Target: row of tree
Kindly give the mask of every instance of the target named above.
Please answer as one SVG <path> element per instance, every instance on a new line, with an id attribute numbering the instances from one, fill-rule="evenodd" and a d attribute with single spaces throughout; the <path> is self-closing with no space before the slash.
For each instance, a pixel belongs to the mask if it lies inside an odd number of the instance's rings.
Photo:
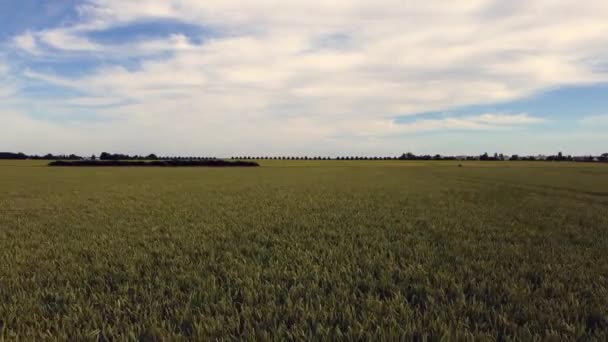
<path id="1" fill-rule="evenodd" d="M 501 153 L 495 153 L 492 155 L 485 153 L 481 155 L 469 156 L 443 156 L 439 154 L 431 155 L 416 155 L 409 152 L 398 156 L 379 157 L 375 156 L 370 157 L 364 156 L 348 156 L 332 158 L 333 157 L 322 157 L 318 156 L 314 157 L 302 156 L 264 156 L 260 157 L 248 156 L 231 157 L 231 159 L 242 160 L 466 160 L 489 161 L 504 161 L 508 160 L 519 161 L 581 161 L 592 162 L 596 161 L 603 162 L 608 162 L 608 152 L 598 156 L 564 156 L 561 151 L 556 155 L 523 156 L 515 155 L 508 156 Z"/>
<path id="2" fill-rule="evenodd" d="M 75 160 L 79 160 L 83 159 L 83 158 L 74 154 L 66 155 L 56 155 L 50 154 L 42 155 L 27 155 L 23 153 L 0 152 L 0 159 L 17 160 Z"/>
<path id="3" fill-rule="evenodd" d="M 154 160 L 215 160 L 218 158 L 212 157 L 199 157 L 171 156 L 160 157 L 154 154 L 150 154 L 146 156 L 140 155 L 116 154 L 102 152 L 99 156 L 93 155 L 89 157 L 84 157 L 73 154 L 67 155 L 55 155 L 51 154 L 41 155 L 27 155 L 23 153 L 0 152 L 0 160 L 69 160 L 104 160 L 108 161 L 129 160 L 153 161 Z"/>
<path id="4" fill-rule="evenodd" d="M 443 156 L 438 154 L 434 155 L 416 155 L 409 152 L 397 157 L 381 157 L 375 156 L 371 157 L 361 156 L 343 156 L 334 158 L 330 157 L 315 156 L 311 157 L 305 156 L 264 156 L 260 157 L 246 156 L 231 157 L 230 159 L 237 160 L 468 160 L 491 161 L 503 161 L 507 160 L 518 161 L 568 161 L 591 162 L 608 162 L 608 152 L 598 156 L 579 156 L 563 155 L 561 151 L 557 155 L 542 156 L 524 156 L 514 155 L 508 156 L 501 153 L 495 153 L 491 155 L 487 153 L 477 156 Z M 145 156 L 141 155 L 115 154 L 106 152 L 102 152 L 98 157 L 94 155 L 90 157 L 86 158 L 74 154 L 66 155 L 59 155 L 47 154 L 42 156 L 36 155 L 27 155 L 23 153 L 0 152 L 0 159 L 24 160 L 28 159 L 33 160 L 96 160 L 96 159 L 109 161 L 128 160 L 148 160 L 152 161 L 157 160 L 216 160 L 216 157 L 197 157 L 175 156 L 158 156 L 154 154 L 150 154 Z"/>
<path id="5" fill-rule="evenodd" d="M 125 154 L 113 154 L 106 152 L 102 152 L 99 157 L 100 160 L 111 160 L 115 161 L 120 160 L 214 160 L 218 159 L 214 157 L 186 156 L 158 156 L 155 154 L 150 154 L 146 156 L 140 155 L 133 155 L 133 156 Z M 95 155 L 90 158 L 95 160 Z"/>
<path id="6" fill-rule="evenodd" d="M 416 156 L 411 158 L 407 158 L 394 156 L 387 156 L 383 157 L 375 156 L 341 156 L 333 158 L 331 157 L 325 157 L 315 156 L 311 157 L 305 156 L 277 156 L 265 157 L 267 156 L 259 157 L 244 156 L 240 157 L 231 157 L 231 159 L 242 160 L 403 160 L 407 159 L 416 160 L 431 160 L 435 158 L 428 156 Z M 440 157 L 437 159 L 448 160 L 449 158 L 453 159 L 457 159 L 454 157 Z"/>

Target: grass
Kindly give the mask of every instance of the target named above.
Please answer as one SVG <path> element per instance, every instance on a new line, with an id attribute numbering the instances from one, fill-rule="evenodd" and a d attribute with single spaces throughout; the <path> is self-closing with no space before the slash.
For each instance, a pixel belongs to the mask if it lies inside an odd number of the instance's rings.
<path id="1" fill-rule="evenodd" d="M 249 169 L 151 168 L 47 168 L 44 162 L 0 161 L 0 340 L 149 340 L 212 339 L 247 340 L 324 339 L 389 340 L 397 339 L 608 340 L 608 165 L 559 163 L 493 162 L 441 162 L 369 161 L 260 161 L 262 167 Z"/>

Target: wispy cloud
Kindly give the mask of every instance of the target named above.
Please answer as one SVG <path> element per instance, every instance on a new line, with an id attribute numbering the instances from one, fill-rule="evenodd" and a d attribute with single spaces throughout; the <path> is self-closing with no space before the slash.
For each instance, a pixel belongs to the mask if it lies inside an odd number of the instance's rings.
<path id="1" fill-rule="evenodd" d="M 438 119 L 421 119 L 408 123 L 396 124 L 394 127 L 397 132 L 422 132 L 440 130 L 461 130 L 484 131 L 491 131 L 498 130 L 513 129 L 524 126 L 538 124 L 548 121 L 543 118 L 528 116 L 530 115 L 524 113 L 520 114 L 488 114 L 458 117 L 449 117 Z"/>
<path id="2" fill-rule="evenodd" d="M 65 101 L 64 104 L 69 106 L 88 107 L 95 107 L 114 106 L 119 105 L 124 103 L 124 100 L 120 98 L 104 97 L 89 97 L 83 96 L 85 97 L 78 97 L 71 99 Z"/>
<path id="3" fill-rule="evenodd" d="M 594 127 L 600 126 L 603 127 L 608 127 L 608 114 L 602 114 L 604 115 L 599 115 L 587 116 L 583 117 L 579 122 L 581 124 L 585 126 Z"/>
<path id="4" fill-rule="evenodd" d="M 102 51 L 104 48 L 79 35 L 72 30 L 66 29 L 57 29 L 40 32 L 38 35 L 41 41 L 42 41 L 51 47 L 55 49 L 67 51 Z"/>
<path id="5" fill-rule="evenodd" d="M 35 35 L 31 32 L 27 31 L 27 32 L 21 34 L 15 37 L 14 37 L 13 41 L 18 48 L 27 52 L 33 55 L 38 55 L 40 52 L 38 48 L 37 40 Z"/>
<path id="6" fill-rule="evenodd" d="M 535 124 L 542 123 L 547 121 L 547 119 L 536 117 L 532 117 L 525 113 L 520 114 L 483 114 L 475 117 L 471 117 L 467 118 L 469 120 L 482 123 L 493 125 L 522 125 Z"/>
<path id="7" fill-rule="evenodd" d="M 12 80 L 12 78 L 9 74 L 9 67 L 0 60 L 0 99 L 5 99 L 17 92 L 17 88 Z"/>
<path id="8" fill-rule="evenodd" d="M 350 141 L 335 142 L 336 136 L 374 136 L 380 139 L 388 135 L 441 130 L 468 130 L 477 131 L 518 128 L 541 123 L 547 119 L 525 114 L 489 114 L 395 123 L 394 117 L 471 105 L 510 101 L 562 86 L 595 84 L 608 81 L 608 73 L 597 67 L 606 62 L 608 39 L 608 6 L 605 1 L 591 0 L 584 3 L 564 0 L 511 1 L 509 6 L 498 6 L 496 1 L 477 0 L 456 2 L 434 1 L 408 4 L 395 0 L 372 2 L 360 0 L 317 3 L 300 0 L 279 3 L 275 1 L 197 0 L 90 0 L 79 6 L 78 20 L 24 33 L 13 38 L 14 46 L 33 57 L 68 58 L 99 62 L 92 72 L 77 76 L 67 76 L 47 68 L 26 65 L 18 76 L 31 83 L 79 93 L 81 97 L 57 95 L 56 102 L 74 113 L 83 107 L 107 117 L 122 118 L 126 134 L 143 130 L 156 130 L 190 148 L 218 144 L 220 151 L 227 153 L 238 149 L 240 144 L 225 138 L 233 134 L 240 140 L 259 146 L 305 146 L 308 136 L 326 146 L 355 145 Z M 118 42 L 97 41 L 92 33 L 157 20 L 169 20 L 212 29 L 223 34 L 196 37 L 179 31 L 154 37 L 133 35 Z M 204 128 L 208 134 L 196 134 L 192 127 Z M 183 142 L 183 134 L 190 134 L 191 140 Z M 164 148 L 158 141 L 146 142 L 141 141 Z M 136 67 L 126 67 L 137 57 Z"/>

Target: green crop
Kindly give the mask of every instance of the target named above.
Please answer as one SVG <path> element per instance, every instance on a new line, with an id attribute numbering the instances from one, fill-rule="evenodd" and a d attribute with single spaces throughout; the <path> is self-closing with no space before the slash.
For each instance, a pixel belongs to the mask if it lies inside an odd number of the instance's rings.
<path id="1" fill-rule="evenodd" d="M 244 169 L 166 168 L 50 168 L 39 162 L 0 161 L 0 340 L 202 340 L 217 339 L 240 340 L 395 340 L 400 339 L 501 340 L 608 340 L 608 165 L 595 164 L 499 162 L 453 162 L 355 161 L 261 161 L 261 167 Z"/>

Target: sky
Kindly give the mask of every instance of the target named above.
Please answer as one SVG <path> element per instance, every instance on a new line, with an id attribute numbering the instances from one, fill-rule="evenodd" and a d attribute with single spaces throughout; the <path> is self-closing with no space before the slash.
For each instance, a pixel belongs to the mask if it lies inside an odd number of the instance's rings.
<path id="1" fill-rule="evenodd" d="M 346 0 L 323 1 L 233 0 L 1 0 L 0 5 L 0 150 L 29 153 L 90 154 L 106 151 L 113 153 L 215 156 L 279 156 L 398 155 L 405 152 L 451 155 L 488 153 L 523 154 L 598 154 L 608 152 L 608 4 L 605 0 L 462 0 L 458 1 Z"/>

